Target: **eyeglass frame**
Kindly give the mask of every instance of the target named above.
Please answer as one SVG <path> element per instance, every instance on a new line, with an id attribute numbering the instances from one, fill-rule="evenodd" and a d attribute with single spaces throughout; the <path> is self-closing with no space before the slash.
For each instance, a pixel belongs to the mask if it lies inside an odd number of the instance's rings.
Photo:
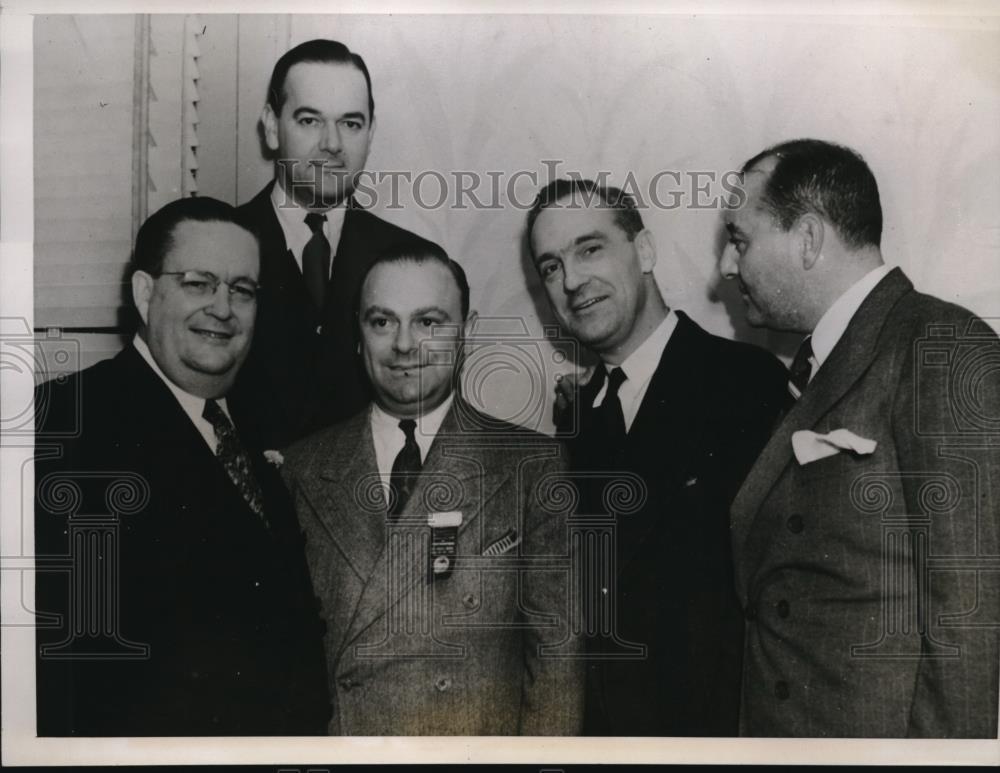
<path id="1" fill-rule="evenodd" d="M 222 279 L 210 271 L 197 269 L 190 269 L 181 271 L 161 271 L 155 274 L 150 274 L 156 278 L 163 276 L 173 276 L 184 277 L 191 274 L 197 275 L 200 279 L 195 281 L 206 281 L 212 288 L 211 296 L 206 295 L 205 298 L 214 297 L 221 284 L 226 286 L 230 302 L 239 302 L 248 304 L 257 303 L 261 285 L 254 280 L 244 277 L 240 277 L 232 281 L 252 283 L 253 297 L 240 299 L 238 295 L 234 297 L 234 292 L 238 292 L 239 288 L 235 287 L 233 283 Z M 187 291 L 182 280 L 181 289 Z"/>

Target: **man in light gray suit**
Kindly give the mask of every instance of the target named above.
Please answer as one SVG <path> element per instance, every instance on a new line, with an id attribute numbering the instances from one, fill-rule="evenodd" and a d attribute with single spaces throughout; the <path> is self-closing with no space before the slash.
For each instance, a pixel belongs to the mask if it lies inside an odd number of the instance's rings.
<path id="1" fill-rule="evenodd" d="M 967 310 L 916 291 L 901 270 L 884 265 L 880 249 L 882 216 L 876 180 L 861 157 L 849 149 L 817 140 L 796 140 L 767 149 L 743 165 L 746 200 L 725 217 L 731 240 L 720 265 L 724 275 L 739 280 L 750 323 L 807 335 L 790 369 L 789 390 L 796 400 L 750 472 L 732 506 L 732 539 L 738 590 L 747 618 L 740 734 L 757 736 L 924 737 L 993 738 L 997 736 L 1000 568 L 1000 343 L 986 323 Z"/>
<path id="2" fill-rule="evenodd" d="M 417 239 L 378 257 L 362 283 L 359 307 L 360 350 L 376 401 L 354 417 L 297 443 L 287 454 L 284 469 L 307 540 L 307 559 L 328 628 L 325 641 L 333 708 L 332 735 L 552 735 L 581 731 L 583 687 L 580 647 L 569 626 L 570 592 L 566 511 L 556 496 L 565 464 L 559 442 L 506 423 L 473 409 L 457 391 L 465 333 L 474 323 L 464 271 L 435 244 Z"/>

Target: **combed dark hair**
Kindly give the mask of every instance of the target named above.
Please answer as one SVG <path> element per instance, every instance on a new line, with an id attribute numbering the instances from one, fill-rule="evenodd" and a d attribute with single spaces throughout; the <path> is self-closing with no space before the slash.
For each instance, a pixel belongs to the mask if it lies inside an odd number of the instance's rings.
<path id="1" fill-rule="evenodd" d="M 370 74 L 362 56 L 352 52 L 342 43 L 327 39 L 314 39 L 295 46 L 279 58 L 273 69 L 267 92 L 267 102 L 275 114 L 279 116 L 287 96 L 284 87 L 288 72 L 295 65 L 301 63 L 318 63 L 352 65 L 363 74 L 367 85 L 368 94 L 369 124 L 374 118 L 374 101 Z"/>
<path id="2" fill-rule="evenodd" d="M 461 265 L 449 257 L 445 250 L 435 242 L 415 236 L 413 238 L 398 242 L 380 252 L 366 272 L 359 286 L 359 293 L 355 305 L 355 311 L 360 313 L 360 288 L 363 287 L 368 275 L 379 265 L 412 262 L 420 264 L 427 262 L 437 263 L 447 268 L 453 277 L 460 292 L 461 308 L 463 322 L 468 316 L 470 301 L 470 290 L 466 275 Z"/>
<path id="3" fill-rule="evenodd" d="M 527 232 L 529 238 L 536 220 L 543 209 L 557 206 L 559 201 L 565 198 L 572 198 L 570 206 L 589 206 L 596 198 L 601 206 L 614 210 L 615 223 L 625 232 L 630 242 L 645 228 L 634 198 L 617 187 L 600 185 L 590 179 L 570 178 L 560 178 L 549 183 L 539 192 L 528 213 Z"/>
<path id="4" fill-rule="evenodd" d="M 771 214 L 782 229 L 788 230 L 801 215 L 810 212 L 821 215 L 834 225 L 845 245 L 855 249 L 871 245 L 879 247 L 883 222 L 879 194 L 875 178 L 862 156 L 850 148 L 815 139 L 798 139 L 778 144 L 759 153 L 744 164 L 742 171 L 746 172 L 767 158 L 775 157 L 777 162 L 765 185 L 761 199 L 761 206 Z"/>
<path id="5" fill-rule="evenodd" d="M 147 218 L 137 233 L 131 266 L 132 273 L 140 270 L 157 277 L 162 271 L 165 258 L 174 243 L 174 233 L 178 225 L 187 221 L 232 223 L 252 233 L 245 225 L 238 220 L 236 209 L 229 204 L 210 197 L 189 197 L 176 200 L 167 204 Z"/>

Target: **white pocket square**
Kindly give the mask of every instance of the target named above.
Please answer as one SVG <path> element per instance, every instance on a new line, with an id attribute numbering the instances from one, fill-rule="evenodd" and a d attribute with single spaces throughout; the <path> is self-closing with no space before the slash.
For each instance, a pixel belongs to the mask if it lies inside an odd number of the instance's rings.
<path id="1" fill-rule="evenodd" d="M 800 465 L 805 465 L 815 461 L 838 453 L 842 451 L 848 451 L 861 455 L 868 455 L 874 452 L 877 445 L 876 441 L 861 437 L 846 429 L 838 429 L 826 434 L 820 434 L 807 430 L 796 431 L 792 435 L 792 443 L 795 456 Z"/>

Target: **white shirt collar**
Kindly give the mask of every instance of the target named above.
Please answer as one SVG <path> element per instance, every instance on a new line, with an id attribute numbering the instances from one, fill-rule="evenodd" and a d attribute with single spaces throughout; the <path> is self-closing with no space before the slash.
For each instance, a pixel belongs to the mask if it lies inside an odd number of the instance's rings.
<path id="1" fill-rule="evenodd" d="M 372 431 L 378 445 L 378 438 L 386 439 L 388 448 L 395 448 L 389 465 L 390 471 L 392 462 L 405 441 L 405 435 L 399 425 L 400 419 L 389 414 L 373 402 L 371 414 Z M 444 419 L 454 400 L 453 392 L 443 403 L 428 413 L 416 418 L 417 426 L 415 432 L 415 438 L 421 451 L 421 461 L 425 460 L 430 447 Z"/>
<path id="2" fill-rule="evenodd" d="M 846 330 L 852 318 L 867 297 L 881 280 L 889 273 L 891 267 L 883 265 L 872 270 L 854 284 L 835 301 L 820 319 L 812 333 L 811 342 L 814 363 L 812 377 L 828 357 Z"/>
<path id="3" fill-rule="evenodd" d="M 387 488 L 390 482 L 392 469 L 395 459 L 405 443 L 405 434 L 399 426 L 400 419 L 389 414 L 373 402 L 370 413 L 370 421 L 378 471 L 383 484 Z M 417 418 L 417 427 L 414 434 L 420 451 L 422 464 L 424 462 L 443 421 L 454 401 L 454 392 L 439 406 L 430 412 Z"/>
<path id="4" fill-rule="evenodd" d="M 218 442 L 213 425 L 203 417 L 206 399 L 186 392 L 171 381 L 156 363 L 147 344 L 137 333 L 133 339 L 133 344 L 140 355 L 169 389 L 185 413 L 190 419 L 211 449 L 215 454 Z M 218 398 L 216 402 L 227 416 L 231 419 L 225 398 Z"/>
<path id="5" fill-rule="evenodd" d="M 662 322 L 620 366 L 614 366 L 609 363 L 604 364 L 609 373 L 614 367 L 621 367 L 626 377 L 618 391 L 627 430 L 631 428 L 631 424 L 636 416 L 649 384 L 662 358 L 665 349 L 678 323 L 678 318 L 674 310 L 670 309 Z M 607 388 L 607 380 L 595 397 L 593 405 L 596 407 L 602 404 Z"/>
<path id="6" fill-rule="evenodd" d="M 283 232 L 286 246 L 292 253 L 300 269 L 302 268 L 302 254 L 306 244 L 312 236 L 312 232 L 305 222 L 305 217 L 310 211 L 300 206 L 292 197 L 286 195 L 279 181 L 275 180 L 270 197 L 271 203 Z M 326 219 L 324 232 L 331 246 L 331 253 L 335 256 L 344 222 L 347 198 L 338 205 L 323 213 Z"/>

